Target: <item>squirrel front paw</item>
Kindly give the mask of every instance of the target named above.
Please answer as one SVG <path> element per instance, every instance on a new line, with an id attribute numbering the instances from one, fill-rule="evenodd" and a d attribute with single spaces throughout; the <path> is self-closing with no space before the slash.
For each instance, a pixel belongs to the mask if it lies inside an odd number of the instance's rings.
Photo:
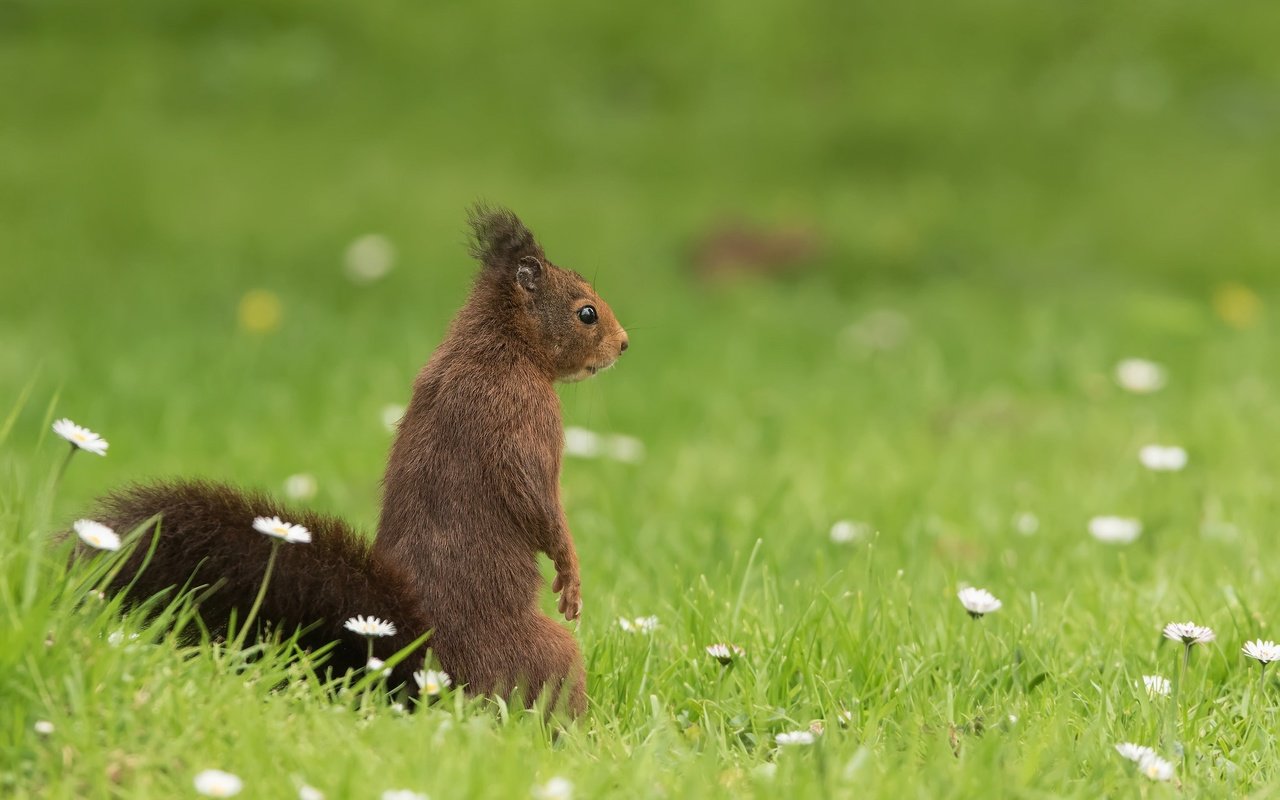
<path id="1" fill-rule="evenodd" d="M 582 609 L 581 588 L 580 579 L 576 573 L 558 573 L 552 585 L 552 591 L 560 593 L 558 608 L 559 612 L 564 615 L 565 619 L 571 621 L 580 617 Z"/>

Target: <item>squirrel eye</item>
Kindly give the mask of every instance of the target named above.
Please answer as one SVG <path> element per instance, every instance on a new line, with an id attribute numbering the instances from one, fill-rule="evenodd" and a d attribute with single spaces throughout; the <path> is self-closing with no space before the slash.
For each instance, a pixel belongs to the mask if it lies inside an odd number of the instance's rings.
<path id="1" fill-rule="evenodd" d="M 587 305 L 578 310 L 577 315 L 579 320 L 586 325 L 594 325 L 598 320 L 598 316 L 596 310 L 593 306 Z"/>

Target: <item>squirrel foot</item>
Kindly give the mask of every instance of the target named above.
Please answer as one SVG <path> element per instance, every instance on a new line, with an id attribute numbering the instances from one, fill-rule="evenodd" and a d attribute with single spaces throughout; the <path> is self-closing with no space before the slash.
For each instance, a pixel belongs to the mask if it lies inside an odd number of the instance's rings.
<path id="1" fill-rule="evenodd" d="M 558 573 L 552 585 L 552 591 L 560 593 L 558 608 L 559 612 L 564 615 L 565 619 L 570 621 L 580 618 L 582 609 L 581 584 L 579 576 L 575 573 Z"/>

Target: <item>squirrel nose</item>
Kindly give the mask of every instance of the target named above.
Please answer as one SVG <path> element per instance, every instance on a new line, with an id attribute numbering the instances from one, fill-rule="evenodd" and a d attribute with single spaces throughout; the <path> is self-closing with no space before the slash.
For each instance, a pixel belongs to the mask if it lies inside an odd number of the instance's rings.
<path id="1" fill-rule="evenodd" d="M 628 349 L 629 345 L 629 341 L 627 338 L 623 338 L 620 345 L 620 353 L 624 352 Z"/>

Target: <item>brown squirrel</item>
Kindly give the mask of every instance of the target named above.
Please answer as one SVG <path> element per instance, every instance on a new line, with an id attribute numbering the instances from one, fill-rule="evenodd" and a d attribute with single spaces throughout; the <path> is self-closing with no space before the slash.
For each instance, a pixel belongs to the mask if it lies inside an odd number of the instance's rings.
<path id="1" fill-rule="evenodd" d="M 347 618 L 360 614 L 383 617 L 397 624 L 397 635 L 375 641 L 375 655 L 384 659 L 430 630 L 426 645 L 453 680 L 473 695 L 520 693 L 528 704 L 542 696 L 576 715 L 586 710 L 585 677 L 581 655 L 572 634 L 539 611 L 538 552 L 546 553 L 555 565 L 560 612 L 572 621 L 581 613 L 581 587 L 576 552 L 558 495 L 563 435 L 556 381 L 579 381 L 611 366 L 628 346 L 628 335 L 584 277 L 550 263 L 531 233 L 511 211 L 476 206 L 471 212 L 472 254 L 482 265 L 469 297 L 443 341 L 419 375 L 388 460 L 379 530 L 372 548 L 338 518 L 290 511 L 261 496 L 214 483 L 180 482 L 128 488 L 100 500 L 95 519 L 124 532 L 160 514 L 160 533 L 150 563 L 140 571 L 149 546 L 145 535 L 110 587 L 140 601 L 172 587 L 221 584 L 199 603 L 200 617 L 213 632 L 225 631 L 233 609 L 242 619 L 259 587 L 272 542 L 252 528 L 256 516 L 277 516 L 306 526 L 313 534 L 310 544 L 282 544 L 258 619 L 287 634 L 302 628 L 301 644 L 312 649 L 336 641 L 326 665 L 341 672 L 366 665 L 365 641 L 342 627 Z M 402 661 L 390 680 L 412 689 L 411 672 L 422 664 L 424 652 Z"/>

